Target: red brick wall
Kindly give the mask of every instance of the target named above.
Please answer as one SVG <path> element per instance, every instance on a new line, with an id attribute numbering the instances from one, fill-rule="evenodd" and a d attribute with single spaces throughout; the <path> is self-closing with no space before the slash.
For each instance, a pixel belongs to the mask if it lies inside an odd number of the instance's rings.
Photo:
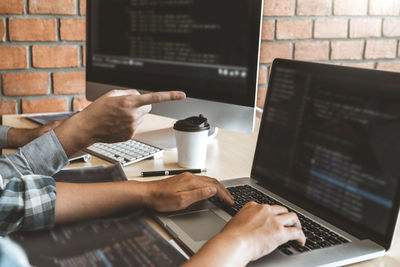
<path id="1" fill-rule="evenodd" d="M 259 79 L 259 106 L 262 106 L 266 91 L 269 72 L 272 60 L 277 57 L 302 60 L 309 60 L 342 65 L 400 72 L 400 0 L 265 0 L 261 55 L 261 65 Z"/>
<path id="2" fill-rule="evenodd" d="M 83 108 L 87 103 L 84 97 L 85 87 L 85 68 L 84 60 L 85 38 L 85 0 L 0 0 L 0 114 L 19 113 L 30 113 L 77 110 Z"/>
<path id="3" fill-rule="evenodd" d="M 84 77 L 85 66 L 84 61 L 86 0 L 0 0 L 0 114 L 76 110 L 86 106 L 87 102 L 84 97 L 85 84 Z M 275 57 L 317 61 L 329 63 L 387 70 L 400 71 L 400 0 L 265 0 L 259 83 L 259 97 L 261 106 L 266 92 L 268 76 L 271 63 Z"/>

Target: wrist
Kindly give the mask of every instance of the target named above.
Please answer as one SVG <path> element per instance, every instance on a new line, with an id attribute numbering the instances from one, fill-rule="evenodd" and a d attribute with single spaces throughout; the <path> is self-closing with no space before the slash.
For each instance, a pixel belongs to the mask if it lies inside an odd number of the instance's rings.
<path id="1" fill-rule="evenodd" d="M 236 235 L 227 233 L 223 231 L 215 236 L 206 243 L 184 266 L 204 266 L 239 267 L 246 266 L 251 260 L 251 251 L 244 239 L 243 239 Z M 226 253 L 227 250 L 230 253 Z"/>
<path id="2" fill-rule="evenodd" d="M 69 157 L 80 150 L 96 142 L 95 141 L 91 132 L 87 130 L 87 126 L 84 120 L 81 120 L 80 114 L 77 114 L 66 121 L 56 128 L 54 130 L 55 133 L 68 157 Z"/>
<path id="3" fill-rule="evenodd" d="M 154 203 L 156 196 L 156 184 L 153 180 L 152 182 L 140 182 L 141 186 L 142 186 L 141 194 L 142 203 L 144 207 L 153 208 L 154 208 Z"/>
<path id="4" fill-rule="evenodd" d="M 246 239 L 239 235 L 234 233 L 230 233 L 222 231 L 212 239 L 216 238 L 217 242 L 219 242 L 219 246 L 225 248 L 229 247 L 229 251 L 232 251 L 231 256 L 234 255 L 231 262 L 235 264 L 235 266 L 246 266 L 249 262 L 253 260 L 253 249 Z"/>

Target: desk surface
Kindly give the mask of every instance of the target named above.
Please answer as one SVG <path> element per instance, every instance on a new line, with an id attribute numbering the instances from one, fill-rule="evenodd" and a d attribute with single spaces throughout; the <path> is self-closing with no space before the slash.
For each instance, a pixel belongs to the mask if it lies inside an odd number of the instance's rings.
<path id="1" fill-rule="evenodd" d="M 259 124 L 256 122 L 256 130 L 251 134 L 244 134 L 236 133 L 224 130 L 220 130 L 216 139 L 211 141 L 208 146 L 207 155 L 207 175 L 221 180 L 242 177 L 249 177 L 257 138 Z M 160 177 L 150 178 L 143 178 L 139 176 L 142 171 L 173 169 L 178 169 L 176 152 L 172 151 L 166 151 L 162 158 L 146 160 L 133 164 L 124 168 L 126 173 L 129 178 L 141 181 L 148 181 L 152 179 L 160 179 Z M 400 266 L 400 232 L 398 232 L 393 246 L 386 256 L 376 259 L 352 265 L 353 266 L 371 267 L 380 266 L 396 267 Z M 175 120 L 148 114 L 139 129 L 137 133 L 171 127 Z M 15 127 L 34 127 L 37 125 L 20 115 L 3 115 L 3 124 Z M 110 163 L 93 156 L 91 162 L 87 163 L 77 163 L 71 164 L 67 167 L 78 167 L 89 166 L 110 165 Z M 5 154 L 13 150 L 4 150 Z M 156 228 L 161 229 L 153 224 Z"/>

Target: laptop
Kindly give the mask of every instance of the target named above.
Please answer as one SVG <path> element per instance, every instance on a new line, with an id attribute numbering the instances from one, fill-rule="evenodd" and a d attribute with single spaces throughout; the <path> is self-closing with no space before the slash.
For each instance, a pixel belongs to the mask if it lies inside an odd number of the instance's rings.
<path id="1" fill-rule="evenodd" d="M 234 194 L 237 203 L 231 207 L 214 198 L 195 204 L 181 212 L 157 214 L 157 219 L 188 251 L 195 253 L 209 239 L 219 232 L 231 218 L 243 206 L 239 201 L 247 202 L 251 198 L 257 202 L 283 205 L 298 214 L 307 238 L 306 247 L 301 247 L 292 241 L 281 246 L 270 254 L 250 264 L 250 266 L 340 266 L 370 259 L 384 255 L 393 241 L 399 211 L 400 193 L 400 73 L 395 73 L 322 64 L 276 59 L 273 65 L 251 173 L 251 177 L 238 178 L 221 182 Z"/>

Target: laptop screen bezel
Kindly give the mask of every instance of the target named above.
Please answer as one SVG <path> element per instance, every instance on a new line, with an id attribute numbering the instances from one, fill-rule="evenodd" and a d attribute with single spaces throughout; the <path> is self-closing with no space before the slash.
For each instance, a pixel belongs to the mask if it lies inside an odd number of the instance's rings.
<path id="1" fill-rule="evenodd" d="M 400 206 L 400 182 L 397 186 L 396 193 L 393 203 L 393 206 L 391 211 L 388 225 L 385 234 L 378 233 L 373 230 L 354 222 L 331 211 L 327 211 L 320 206 L 304 197 L 300 197 L 293 194 L 293 192 L 284 187 L 263 178 L 263 174 L 258 173 L 255 165 L 260 154 L 261 145 L 264 131 L 267 130 L 262 126 L 266 116 L 273 89 L 271 82 L 274 78 L 276 68 L 287 68 L 310 71 L 317 73 L 324 72 L 329 72 L 338 75 L 360 75 L 364 78 L 363 82 L 369 79 L 379 78 L 385 80 L 396 80 L 400 86 L 400 74 L 391 72 L 354 68 L 317 63 L 312 63 L 299 61 L 280 59 L 275 59 L 272 66 L 268 89 L 263 112 L 253 163 L 251 174 L 252 179 L 255 179 L 262 186 L 272 192 L 304 209 L 322 219 L 360 239 L 369 239 L 379 244 L 388 250 L 394 237 L 395 230 Z"/>

